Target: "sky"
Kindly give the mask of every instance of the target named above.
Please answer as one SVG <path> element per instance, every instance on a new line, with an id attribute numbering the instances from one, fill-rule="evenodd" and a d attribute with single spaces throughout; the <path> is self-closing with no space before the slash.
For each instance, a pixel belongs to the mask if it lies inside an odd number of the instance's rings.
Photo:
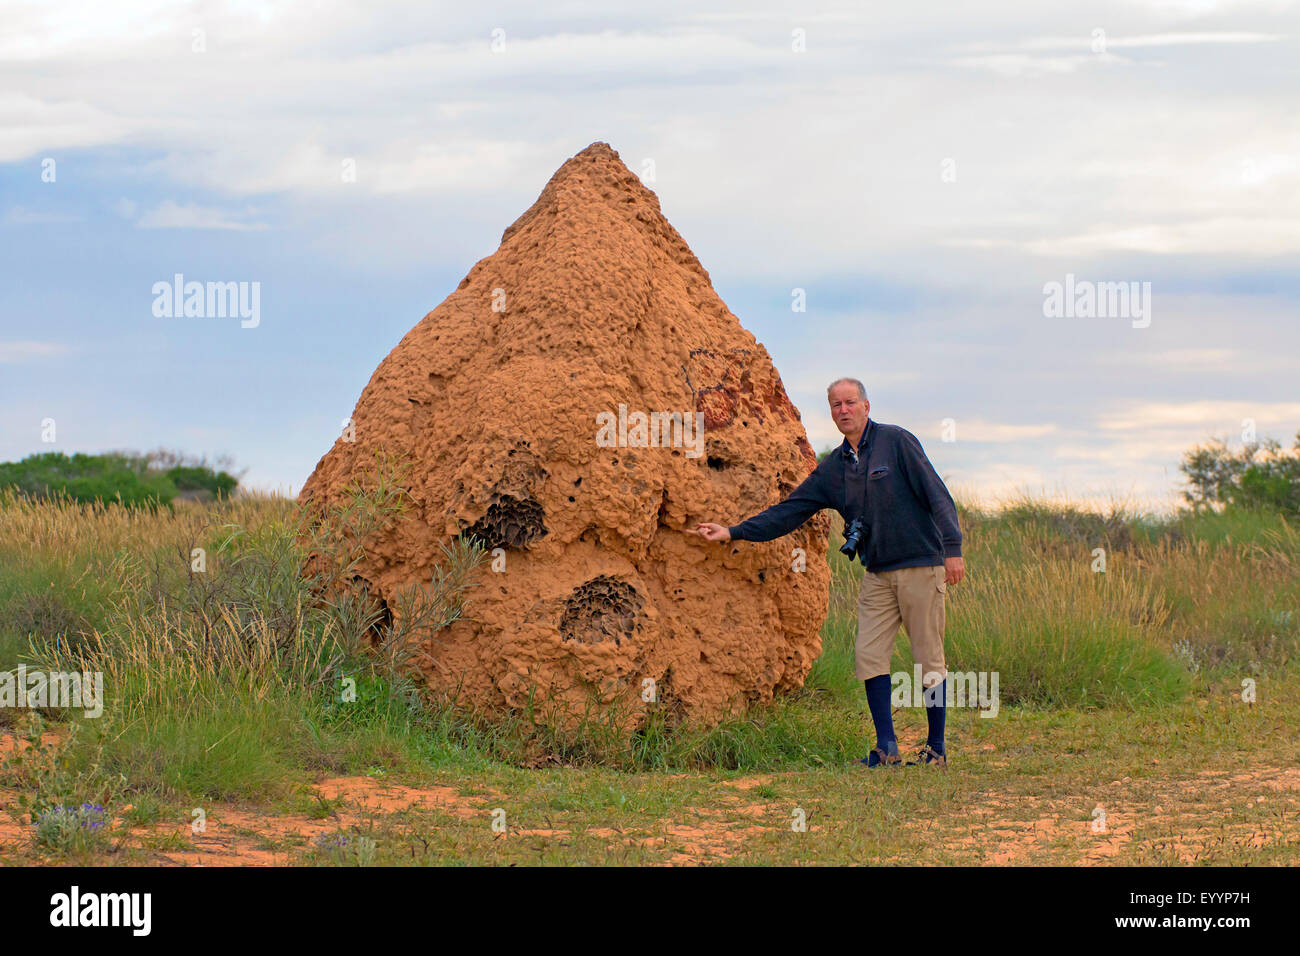
<path id="1" fill-rule="evenodd" d="M 594 141 L 609 142 L 654 191 L 732 311 L 770 352 L 818 450 L 840 440 L 826 410 L 826 384 L 843 375 L 866 381 L 873 418 L 911 429 L 956 494 L 988 503 L 1021 493 L 1162 510 L 1178 499 L 1182 453 L 1213 438 L 1273 437 L 1290 446 L 1300 428 L 1300 4 L 1163 0 L 896 4 L 870 3 L 482 3 L 2 2 L 0 20 L 0 461 L 48 451 L 170 448 L 231 461 L 247 486 L 295 494 L 333 442 L 381 358 L 486 255 L 564 160 Z M 232 317 L 159 316 L 154 285 L 185 279 L 258 284 L 257 325 Z M 1050 306 L 1052 284 L 1073 291 L 1067 309 Z M 1090 312 L 1078 290 L 1111 289 Z"/>

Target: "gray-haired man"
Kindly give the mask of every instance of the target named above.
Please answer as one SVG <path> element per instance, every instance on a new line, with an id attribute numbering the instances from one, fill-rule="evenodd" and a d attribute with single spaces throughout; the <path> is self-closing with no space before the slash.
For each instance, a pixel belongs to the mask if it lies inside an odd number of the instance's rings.
<path id="1" fill-rule="evenodd" d="M 891 713 L 889 664 L 899 625 L 906 627 L 915 661 L 921 665 L 928 727 L 927 741 L 918 754 L 916 762 L 946 766 L 945 725 L 946 669 L 943 644 L 945 592 L 965 575 L 955 503 L 913 434 L 901 427 L 871 421 L 865 387 L 858 379 L 840 378 L 827 388 L 831 415 L 845 439 L 786 500 L 730 528 L 714 523 L 701 523 L 693 531 L 711 541 L 741 540 L 767 541 L 792 532 L 822 508 L 834 508 L 843 516 L 847 532 L 860 522 L 861 532 L 854 555 L 866 566 L 859 597 L 855 664 L 857 677 L 863 680 L 876 732 L 876 745 L 860 763 L 867 767 L 898 765 L 901 761 Z"/>

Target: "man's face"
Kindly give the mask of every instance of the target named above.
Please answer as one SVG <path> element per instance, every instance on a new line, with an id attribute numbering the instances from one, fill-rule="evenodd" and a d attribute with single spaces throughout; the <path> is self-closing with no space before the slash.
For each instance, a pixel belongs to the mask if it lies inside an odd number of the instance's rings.
<path id="1" fill-rule="evenodd" d="M 856 438 L 866 426 L 869 410 L 869 403 L 862 400 L 856 386 L 850 383 L 840 383 L 833 387 L 828 396 L 831 415 L 841 433 L 847 437 Z"/>

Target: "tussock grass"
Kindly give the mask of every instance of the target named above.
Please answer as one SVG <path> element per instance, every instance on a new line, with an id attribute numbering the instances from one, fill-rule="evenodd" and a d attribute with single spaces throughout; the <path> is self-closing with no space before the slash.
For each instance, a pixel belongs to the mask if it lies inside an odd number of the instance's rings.
<path id="1" fill-rule="evenodd" d="M 397 603 L 397 619 L 382 650 L 375 652 L 377 612 L 365 593 L 330 592 L 328 586 L 350 578 L 364 538 L 400 513 L 406 503 L 384 464 L 377 488 L 355 488 L 349 502 L 325 515 L 300 512 L 295 503 L 269 497 L 179 505 L 176 513 L 56 500 L 34 503 L 10 497 L 0 505 L 0 555 L 31 558 L 31 566 L 96 577 L 112 594 L 91 623 L 52 634 L 37 626 L 7 637 L 27 640 L 20 660 L 48 671 L 102 672 L 107 699 L 102 718 L 79 721 L 79 734 L 63 749 L 67 772 L 53 789 L 105 785 L 127 795 L 146 794 L 189 800 L 282 797 L 314 771 L 393 761 L 393 740 L 415 734 L 411 714 L 420 710 L 408 662 L 419 629 L 449 623 L 459 613 L 462 584 L 481 556 L 479 549 L 460 542 L 446 549 L 446 562 L 427 587 L 413 586 Z M 340 704 L 357 684 L 364 688 L 367 719 L 356 720 Z M 14 771 L 22 784 L 47 786 L 51 775 L 36 780 L 30 767 Z M 12 607 L 31 599 L 19 584 L 8 597 Z M 10 720 L 29 712 L 4 709 Z M 195 549 L 202 549 L 206 566 L 197 564 Z"/>
<path id="2" fill-rule="evenodd" d="M 78 720 L 58 774 L 11 768 L 4 783 L 45 790 L 43 800 L 71 805 L 93 789 L 136 801 L 283 800 L 312 775 L 395 767 L 426 773 L 449 767 L 595 765 L 620 771 L 779 770 L 837 767 L 861 754 L 869 726 L 852 663 L 860 569 L 831 549 L 832 591 L 822 651 L 803 690 L 709 728 L 675 724 L 663 713 L 629 736 L 619 715 L 593 710 L 577 729 L 563 729 L 539 708 L 511 715 L 479 713 L 423 695 L 409 668 L 422 628 L 454 620 L 481 554 L 462 542 L 448 548 L 432 580 L 399 600 L 393 629 L 377 643 L 377 612 L 365 595 L 330 588 L 346 580 L 366 535 L 404 507 L 403 464 L 377 463 L 376 479 L 333 515 L 304 514 L 292 500 L 255 495 L 207 503 L 179 502 L 173 511 L 0 496 L 0 670 L 20 662 L 52 669 L 103 671 L 108 698 L 102 719 Z M 1116 510 L 1106 515 L 1022 501 L 993 514 L 962 508 L 968 580 L 949 591 L 948 654 L 951 671 L 998 671 L 1003 713 L 1169 709 L 1252 676 L 1281 685 L 1294 671 L 1299 644 L 1300 531 L 1268 514 L 1200 513 L 1161 520 Z M 907 640 L 900 635 L 894 667 L 911 671 Z M 1106 573 L 1091 570 L 1097 547 L 1106 551 Z M 207 570 L 192 569 L 196 547 L 206 553 Z M 923 721 L 923 715 L 901 713 L 900 727 Z M 0 722 L 29 716 L 0 708 Z"/>

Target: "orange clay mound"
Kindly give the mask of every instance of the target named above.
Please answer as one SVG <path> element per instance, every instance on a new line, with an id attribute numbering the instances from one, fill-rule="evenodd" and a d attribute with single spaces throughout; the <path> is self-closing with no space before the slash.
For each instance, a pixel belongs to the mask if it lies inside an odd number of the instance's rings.
<path id="1" fill-rule="evenodd" d="M 802 685 L 819 649 L 828 596 L 827 519 L 821 514 L 790 536 L 764 544 L 715 544 L 682 532 L 703 519 L 732 524 L 784 498 L 815 467 L 815 455 L 769 355 L 715 294 L 705 269 L 660 211 L 659 202 L 606 143 L 594 143 L 562 165 L 533 204 L 505 233 L 495 254 L 477 263 L 450 296 L 412 328 L 380 364 L 356 404 L 353 441 L 337 440 L 303 487 L 301 499 L 317 505 L 338 502 L 347 484 L 373 468 L 377 453 L 406 455 L 413 463 L 407 513 L 368 543 L 359 575 L 371 594 L 388 603 L 396 591 L 427 580 L 444 544 L 465 532 L 498 552 L 475 576 L 462 619 L 427 637 L 424 677 L 429 687 L 493 712 L 548 701 L 565 722 L 613 707 L 627 726 L 639 726 L 651 708 L 665 708 L 672 717 L 708 722 Z"/>

